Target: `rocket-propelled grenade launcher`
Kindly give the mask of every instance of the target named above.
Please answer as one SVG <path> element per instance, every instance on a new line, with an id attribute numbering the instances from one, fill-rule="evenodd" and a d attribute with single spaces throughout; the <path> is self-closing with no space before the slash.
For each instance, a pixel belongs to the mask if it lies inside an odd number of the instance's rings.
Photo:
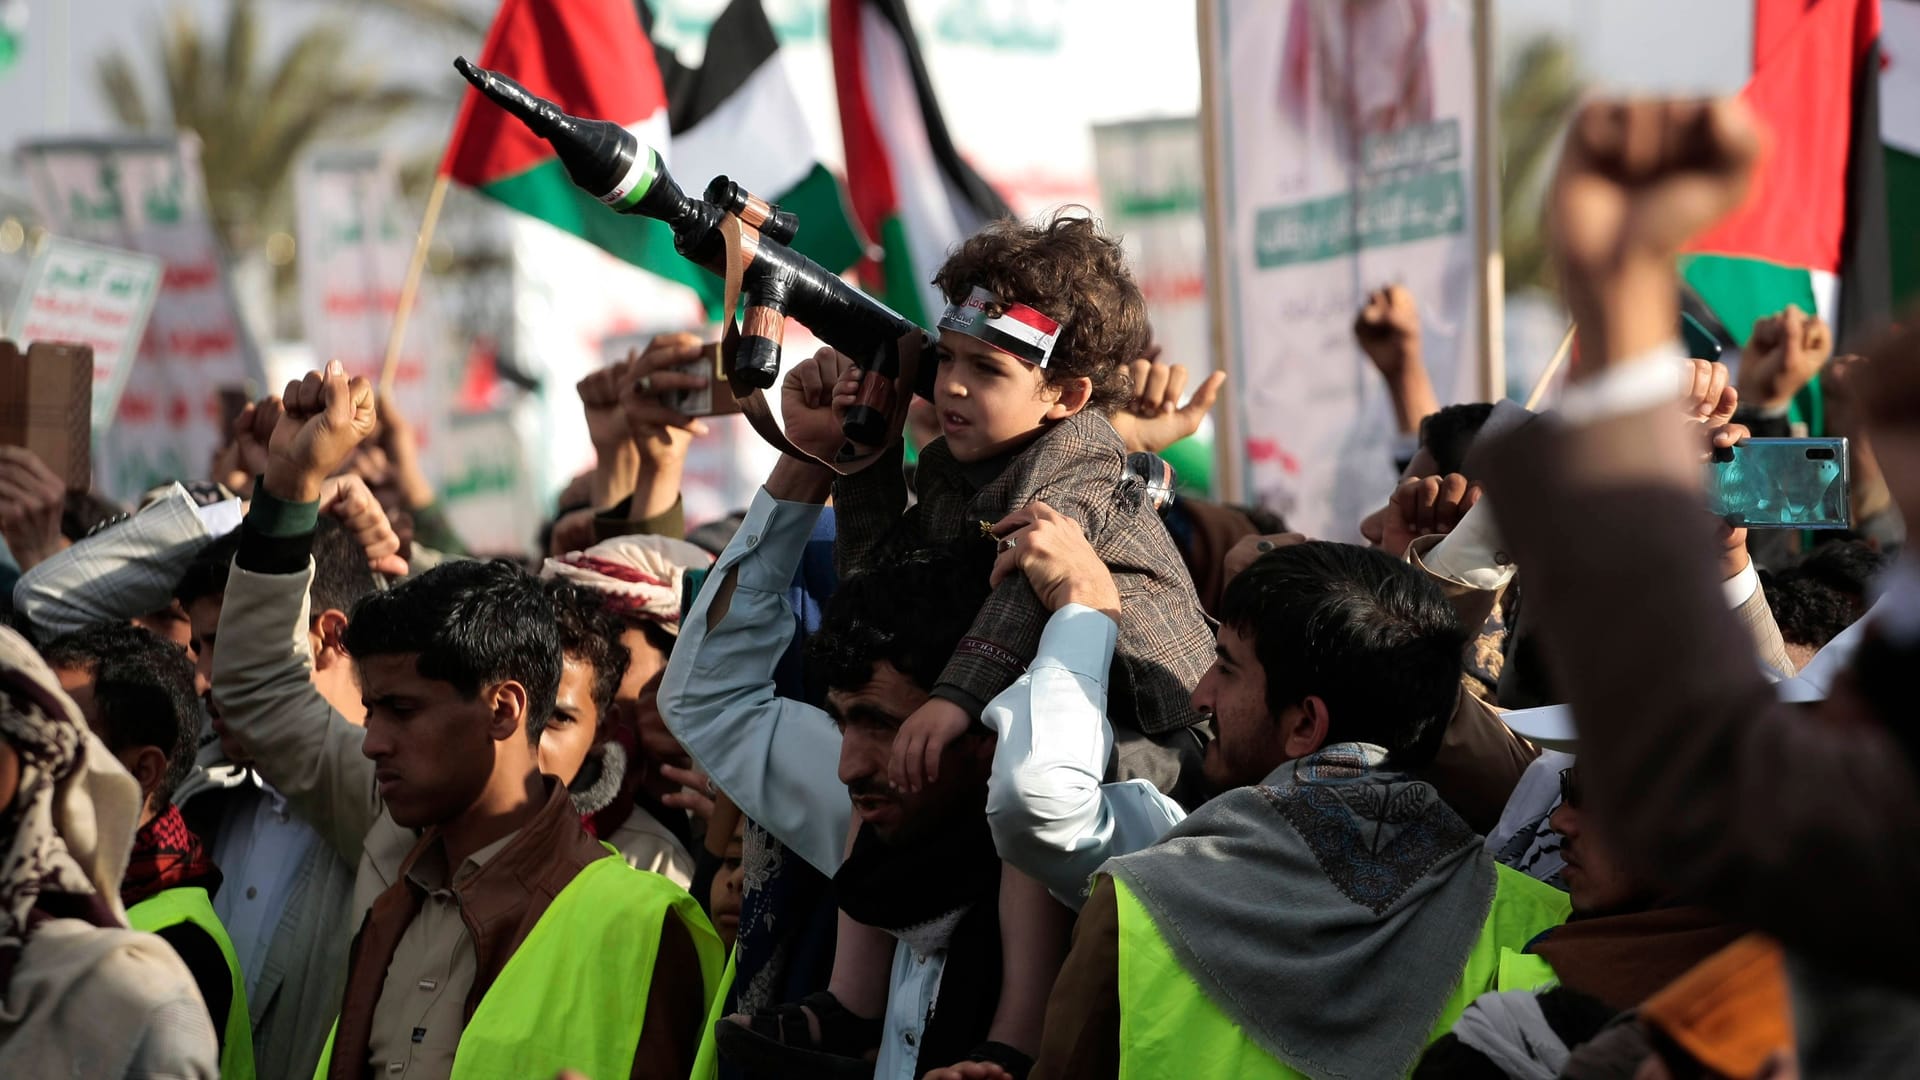
<path id="1" fill-rule="evenodd" d="M 551 145 L 573 181 L 616 212 L 654 218 L 670 226 L 678 253 L 722 278 L 727 277 L 727 240 L 722 226 L 727 215 L 738 217 L 741 326 L 728 377 L 738 387 L 766 390 L 779 378 L 783 320 L 790 314 L 827 344 L 853 359 L 863 372 L 859 403 L 845 416 L 844 433 L 855 443 L 874 448 L 886 440 L 904 342 L 920 331 L 912 322 L 787 245 L 800 227 L 796 215 L 762 201 L 724 176 L 714 178 L 701 199 L 686 196 L 657 153 L 615 122 L 572 116 L 505 75 L 477 67 L 461 56 L 453 65 L 481 93 L 516 117 Z"/>

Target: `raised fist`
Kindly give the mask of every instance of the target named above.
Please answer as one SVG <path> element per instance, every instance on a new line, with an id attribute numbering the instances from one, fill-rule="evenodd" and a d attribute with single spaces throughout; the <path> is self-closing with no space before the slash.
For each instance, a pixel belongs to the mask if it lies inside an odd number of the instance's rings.
<path id="1" fill-rule="evenodd" d="M 1371 292 L 1355 319 L 1353 329 L 1359 344 L 1385 378 L 1394 379 L 1402 373 L 1409 359 L 1418 360 L 1420 333 L 1418 309 L 1412 293 L 1401 285 L 1390 285 Z"/>
<path id="2" fill-rule="evenodd" d="M 373 385 L 364 377 L 349 378 L 338 361 L 330 361 L 325 370 L 310 372 L 302 379 L 289 382 L 281 400 L 281 412 L 267 441 L 266 483 L 269 494 L 293 502 L 318 501 L 323 481 L 338 469 L 376 426 L 377 412 Z"/>
<path id="3" fill-rule="evenodd" d="M 842 420 L 847 407 L 852 404 L 858 385 L 858 369 L 851 359 L 830 348 L 823 347 L 812 356 L 789 369 L 781 384 L 781 415 L 787 438 L 797 448 L 824 462 L 832 462 L 846 441 L 842 429 Z"/>
<path id="4" fill-rule="evenodd" d="M 1739 383 L 1741 396 L 1749 402 L 1771 410 L 1786 409 L 1798 392 L 1820 371 L 1832 353 L 1833 339 L 1828 326 L 1816 315 L 1810 315 L 1790 304 L 1784 311 L 1756 321 L 1743 352 Z"/>
<path id="5" fill-rule="evenodd" d="M 1748 108 L 1736 99 L 1597 101 L 1583 107 L 1573 120 L 1546 204 L 1546 237 L 1557 262 L 1563 296 L 1578 328 L 1579 349 L 1569 375 L 1578 382 L 1610 367 L 1654 356 L 1672 342 L 1679 319 L 1675 259 L 1681 245 L 1738 206 L 1747 193 L 1760 147 L 1760 132 Z"/>
<path id="6" fill-rule="evenodd" d="M 235 452 L 235 468 L 247 474 L 248 482 L 264 473 L 269 462 L 268 443 L 282 416 L 282 401 L 278 395 L 269 395 L 257 401 L 246 405 L 234 419 L 230 434 Z"/>
<path id="7" fill-rule="evenodd" d="M 1748 106 L 1737 100 L 1602 100 L 1583 106 L 1571 124 L 1549 200 L 1549 235 L 1563 265 L 1589 271 L 1613 269 L 1637 257 L 1670 262 L 1685 242 L 1737 207 L 1746 195 L 1760 148 L 1760 132 Z"/>
<path id="8" fill-rule="evenodd" d="M 1423 536 L 1450 533 L 1481 497 L 1481 488 L 1458 473 L 1441 476 L 1411 477 L 1401 481 L 1390 498 L 1380 549 L 1397 558 L 1403 557 L 1413 541 Z"/>
<path id="9" fill-rule="evenodd" d="M 1716 428 L 1729 422 L 1737 410 L 1740 394 L 1732 384 L 1731 372 L 1724 363 L 1691 357 L 1685 363 L 1682 373 L 1682 407 L 1689 419 Z"/>

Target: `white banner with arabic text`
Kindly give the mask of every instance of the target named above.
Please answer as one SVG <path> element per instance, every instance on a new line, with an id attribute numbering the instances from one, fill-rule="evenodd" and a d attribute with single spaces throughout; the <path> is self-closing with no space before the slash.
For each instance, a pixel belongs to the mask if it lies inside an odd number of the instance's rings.
<path id="1" fill-rule="evenodd" d="M 25 144 L 19 155 L 39 209 L 54 234 L 156 256 L 165 265 L 163 282 L 149 318 L 143 343 L 121 394 L 113 422 L 95 431 L 95 485 L 100 492 L 123 501 L 167 480 L 204 478 L 222 437 L 219 389 L 260 383 L 260 361 L 240 319 L 229 288 L 223 253 L 210 220 L 196 139 L 131 137 Z"/>
<path id="2" fill-rule="evenodd" d="M 1425 360 L 1442 403 L 1474 399 L 1481 304 L 1473 224 L 1475 138 L 1473 4 L 1467 0 L 1208 0 L 1212 17 L 1204 62 L 1213 65 L 1220 222 L 1228 279 L 1217 293 L 1228 332 L 1231 406 L 1239 426 L 1248 497 L 1284 514 L 1291 528 L 1330 539 L 1357 539 L 1359 519 L 1385 501 L 1394 480 L 1392 419 L 1383 383 L 1354 341 L 1351 324 L 1368 291 L 1393 282 L 1409 287 L 1419 303 Z"/>

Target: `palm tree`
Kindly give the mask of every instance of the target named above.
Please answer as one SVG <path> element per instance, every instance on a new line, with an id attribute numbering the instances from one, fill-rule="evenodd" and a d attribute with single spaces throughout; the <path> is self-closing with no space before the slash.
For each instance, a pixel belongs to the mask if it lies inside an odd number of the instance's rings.
<path id="1" fill-rule="evenodd" d="M 320 140 L 347 132 L 364 136 L 403 115 L 424 99 L 416 88 L 382 83 L 375 73 L 347 62 L 355 53 L 351 28 L 337 19 L 323 19 L 304 31 L 269 68 L 260 64 L 259 21 L 255 0 L 230 0 L 223 39 L 213 41 L 186 8 L 175 8 L 160 38 L 158 59 L 165 85 L 164 107 L 154 108 L 137 77 L 132 57 L 118 50 L 101 58 L 97 71 L 100 88 L 120 123 L 129 129 L 193 131 L 199 137 L 212 217 L 231 254 L 242 259 L 258 251 L 266 236 L 292 228 L 292 171 L 305 150 Z"/>
<path id="2" fill-rule="evenodd" d="M 1582 81 L 1574 51 L 1562 40 L 1545 34 L 1522 44 L 1499 95 L 1499 113 L 1503 163 L 1501 181 L 1501 239 L 1507 292 L 1551 288 L 1550 265 L 1541 233 L 1541 201 L 1549 165 L 1555 160 L 1561 136 L 1581 92 Z"/>

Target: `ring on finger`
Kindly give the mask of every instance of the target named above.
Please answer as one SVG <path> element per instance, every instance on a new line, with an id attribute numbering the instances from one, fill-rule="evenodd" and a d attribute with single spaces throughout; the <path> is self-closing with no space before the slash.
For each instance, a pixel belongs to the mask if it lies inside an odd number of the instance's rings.
<path id="1" fill-rule="evenodd" d="M 1008 551 L 1014 549 L 1017 545 L 1017 537 L 1009 536 L 1001 539 L 998 545 L 998 550 L 1002 552 Z"/>
<path id="2" fill-rule="evenodd" d="M 711 798 L 716 798 L 720 795 L 715 782 L 711 777 L 708 777 L 705 783 L 705 790 L 707 795 Z"/>
<path id="3" fill-rule="evenodd" d="M 651 373 L 641 374 L 638 380 L 638 385 L 639 389 L 642 394 L 648 394 L 652 393 Z"/>

